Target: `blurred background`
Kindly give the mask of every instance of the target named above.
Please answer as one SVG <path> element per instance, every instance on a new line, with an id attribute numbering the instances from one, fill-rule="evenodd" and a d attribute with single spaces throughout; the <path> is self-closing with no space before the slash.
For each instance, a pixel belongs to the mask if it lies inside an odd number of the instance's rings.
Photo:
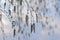
<path id="1" fill-rule="evenodd" d="M 0 0 L 0 40 L 60 40 L 60 0 Z"/>

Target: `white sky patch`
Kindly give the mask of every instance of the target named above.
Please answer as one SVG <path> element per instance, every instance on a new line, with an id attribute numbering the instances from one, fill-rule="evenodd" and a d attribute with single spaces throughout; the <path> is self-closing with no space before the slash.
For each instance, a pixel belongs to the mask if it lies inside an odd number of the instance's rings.
<path id="1" fill-rule="evenodd" d="M 55 22 L 57 26 L 57 28 L 53 30 L 55 30 L 55 33 L 60 34 L 60 20 L 56 19 L 55 18 Z"/>
<path id="2" fill-rule="evenodd" d="M 10 33 L 10 30 L 8 28 L 4 28 L 4 33 L 6 34 Z"/>
<path id="3" fill-rule="evenodd" d="M 2 24 L 1 25 L 3 29 L 5 34 L 13 33 L 12 32 L 11 27 L 11 23 L 6 15 L 2 12 Z M 2 30 L 0 30 L 1 32 L 2 34 Z M 1 29 L 1 28 L 0 27 L 0 29 Z"/>
<path id="4" fill-rule="evenodd" d="M 44 35 L 47 35 L 48 33 L 49 28 L 50 24 L 53 28 L 51 31 L 51 33 L 54 29 L 55 34 L 60 34 L 60 20 L 58 19 L 53 18 L 54 15 L 51 14 L 49 17 L 48 15 L 48 20 L 47 20 L 49 24 L 48 25 L 43 31 L 40 32 Z M 42 19 L 42 20 L 45 24 L 46 19 L 44 16 Z M 55 25 L 57 25 L 57 28 L 55 28 Z M 50 16 L 52 15 L 52 17 Z"/>
<path id="5" fill-rule="evenodd" d="M 46 30 L 42 30 L 41 33 L 42 36 L 48 36 L 48 31 Z"/>
<path id="6" fill-rule="evenodd" d="M 4 25 L 6 25 L 10 24 L 10 22 L 6 16 L 7 15 L 2 15 L 2 21 Z"/>

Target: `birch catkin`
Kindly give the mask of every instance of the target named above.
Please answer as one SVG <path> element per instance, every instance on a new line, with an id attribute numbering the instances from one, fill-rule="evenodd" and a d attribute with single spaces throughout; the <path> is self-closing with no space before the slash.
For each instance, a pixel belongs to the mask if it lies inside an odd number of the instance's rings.
<path id="1" fill-rule="evenodd" d="M 16 34 L 16 30 L 14 28 L 13 35 L 14 37 Z"/>

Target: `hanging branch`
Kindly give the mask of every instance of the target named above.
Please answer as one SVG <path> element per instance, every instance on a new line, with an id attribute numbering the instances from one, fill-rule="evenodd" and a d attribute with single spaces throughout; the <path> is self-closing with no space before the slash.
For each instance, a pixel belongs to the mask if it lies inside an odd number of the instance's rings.
<path id="1" fill-rule="evenodd" d="M 12 28 L 15 27 L 16 23 L 15 21 L 12 21 Z"/>
<path id="2" fill-rule="evenodd" d="M 11 4 L 13 5 L 13 0 L 11 0 Z"/>
<path id="3" fill-rule="evenodd" d="M 22 0 L 20 0 L 20 5 L 22 5 Z"/>
<path id="4" fill-rule="evenodd" d="M 0 21 L 2 21 L 2 14 L 0 14 Z"/>
<path id="5" fill-rule="evenodd" d="M 33 25 L 31 23 L 31 32 L 32 34 L 32 29 Z"/>
<path id="6" fill-rule="evenodd" d="M 36 22 L 38 22 L 38 15 L 36 13 Z"/>
<path id="7" fill-rule="evenodd" d="M 14 28 L 13 33 L 14 38 L 16 34 L 16 30 Z"/>
<path id="8" fill-rule="evenodd" d="M 4 10 L 6 6 L 6 1 L 4 4 Z"/>
<path id="9" fill-rule="evenodd" d="M 32 24 L 31 25 L 31 34 L 33 30 L 35 33 L 35 23 L 34 23 Z"/>
<path id="10" fill-rule="evenodd" d="M 22 4 L 22 0 L 17 0 L 17 3 L 18 1 L 21 6 Z"/>
<path id="11" fill-rule="evenodd" d="M 14 6 L 14 12 L 16 12 L 16 6 Z"/>
<path id="12" fill-rule="evenodd" d="M 9 10 L 9 15 L 11 15 L 11 10 L 9 8 L 8 12 Z"/>
<path id="13" fill-rule="evenodd" d="M 21 32 L 21 27 L 19 27 L 18 32 L 18 33 Z"/>
<path id="14" fill-rule="evenodd" d="M 26 23 L 28 26 L 28 15 L 26 15 Z"/>

